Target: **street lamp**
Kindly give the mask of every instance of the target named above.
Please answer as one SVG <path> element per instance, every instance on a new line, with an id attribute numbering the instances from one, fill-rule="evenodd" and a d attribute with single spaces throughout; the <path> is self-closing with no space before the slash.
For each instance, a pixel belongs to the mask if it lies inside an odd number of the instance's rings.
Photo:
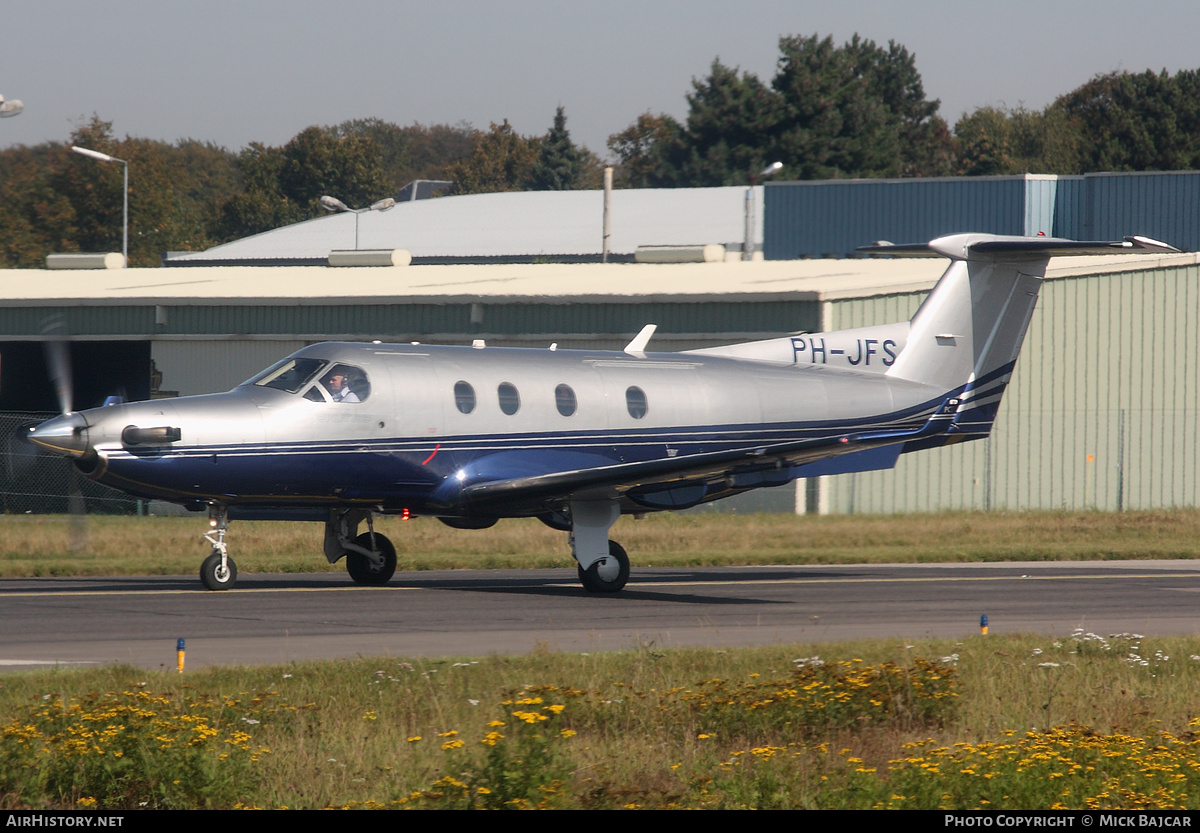
<path id="1" fill-rule="evenodd" d="M 324 195 L 319 198 L 319 203 L 323 209 L 331 212 L 350 213 L 355 215 L 355 251 L 359 248 L 358 216 L 369 211 L 385 211 L 397 205 L 395 199 L 390 197 L 379 200 L 365 208 L 353 209 L 340 200 L 332 196 Z"/>
<path id="2" fill-rule="evenodd" d="M 0 95 L 0 118 L 15 116 L 23 110 L 23 103 L 19 100 L 5 100 L 3 95 Z"/>
<path id="3" fill-rule="evenodd" d="M 124 266 L 128 267 L 128 183 L 129 167 L 127 161 L 96 151 L 77 146 L 71 146 L 71 150 L 79 154 L 104 162 L 118 162 L 124 166 L 123 190 L 123 242 L 122 253 L 124 261 Z"/>
<path id="4" fill-rule="evenodd" d="M 744 240 L 742 257 L 743 261 L 752 261 L 754 250 L 755 216 L 755 204 L 754 189 L 759 180 L 773 175 L 783 168 L 783 162 L 776 161 L 751 177 L 745 196 L 745 219 Z"/>

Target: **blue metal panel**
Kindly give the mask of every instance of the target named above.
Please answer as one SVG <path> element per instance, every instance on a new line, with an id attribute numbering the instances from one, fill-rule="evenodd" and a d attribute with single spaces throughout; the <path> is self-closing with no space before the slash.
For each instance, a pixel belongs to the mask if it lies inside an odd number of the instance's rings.
<path id="1" fill-rule="evenodd" d="M 1180 248 L 1193 251 L 1200 247 L 1200 171 L 1181 171 L 1160 173 L 1111 173 L 1089 174 L 1085 177 L 1090 209 L 1091 233 L 1094 238 L 1119 237 L 1125 234 L 1136 234 L 1158 239 Z"/>
<path id="2" fill-rule="evenodd" d="M 1086 180 L 1084 176 L 1058 176 L 1052 224 L 1054 236 L 1083 240 L 1097 239 L 1090 230 Z"/>
<path id="3" fill-rule="evenodd" d="M 925 241 L 941 235 L 970 231 L 1012 234 L 1026 234 L 1028 205 L 1027 187 L 1035 181 L 1043 191 L 1035 200 L 1040 217 L 1053 214 L 1053 182 L 1016 177 L 995 177 L 769 183 L 764 188 L 764 257 L 771 259 L 851 255 L 856 247 L 878 240 L 898 242 Z"/>

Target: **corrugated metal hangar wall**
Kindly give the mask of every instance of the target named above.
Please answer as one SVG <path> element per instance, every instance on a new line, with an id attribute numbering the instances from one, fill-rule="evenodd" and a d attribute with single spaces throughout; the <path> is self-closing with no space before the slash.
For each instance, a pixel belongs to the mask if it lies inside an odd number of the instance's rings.
<path id="1" fill-rule="evenodd" d="M 1064 277 L 1046 281 L 991 438 L 902 456 L 894 470 L 822 478 L 819 511 L 838 513 L 879 513 L 965 509 L 1141 509 L 1200 505 L 1200 486 L 1197 482 L 1200 378 L 1200 265 Z M 901 319 L 913 313 L 924 295 L 917 293 L 830 303 L 830 319 L 833 330 Z"/>
<path id="2" fill-rule="evenodd" d="M 767 183 L 764 192 L 764 256 L 769 259 L 852 256 L 856 247 L 875 241 L 922 242 L 944 235 L 968 231 L 1020 235 L 1044 234 L 1075 239 L 1119 239 L 1122 235 L 1135 234 L 1162 240 L 1186 251 L 1200 250 L 1200 171 L 1137 173 L 1101 173 L 1078 176 L 1023 175 L 1019 176 Z"/>

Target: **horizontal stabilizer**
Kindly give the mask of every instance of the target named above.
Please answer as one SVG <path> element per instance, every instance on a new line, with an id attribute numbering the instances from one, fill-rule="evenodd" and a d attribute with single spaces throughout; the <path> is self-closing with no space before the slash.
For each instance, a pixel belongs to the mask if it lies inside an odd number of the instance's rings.
<path id="1" fill-rule="evenodd" d="M 938 238 L 927 243 L 917 244 L 896 244 L 881 242 L 857 248 L 863 254 L 898 256 L 943 256 L 958 260 L 1039 257 L 1066 255 L 1103 255 L 1149 253 L 1167 254 L 1180 253 L 1179 249 L 1145 237 L 1129 236 L 1119 241 L 1078 241 L 1060 238 L 1011 236 L 980 234 L 957 234 Z"/>

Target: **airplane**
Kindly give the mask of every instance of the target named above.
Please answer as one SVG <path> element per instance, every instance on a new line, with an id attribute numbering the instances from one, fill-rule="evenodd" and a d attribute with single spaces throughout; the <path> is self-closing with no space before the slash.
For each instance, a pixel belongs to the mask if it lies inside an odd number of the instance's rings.
<path id="1" fill-rule="evenodd" d="M 684 509 L 742 492 L 814 475 L 892 468 L 900 454 L 984 437 L 989 433 L 1019 352 L 1051 255 L 1175 253 L 1177 248 L 1145 238 L 1084 242 L 1056 238 L 957 233 L 922 244 L 877 243 L 859 250 L 868 255 L 949 257 L 948 268 L 910 321 L 669 353 L 647 352 L 655 325 L 647 325 L 621 352 L 383 343 L 321 343 L 302 348 L 228 392 L 70 411 L 26 430 L 29 441 L 72 460 L 82 474 L 138 497 L 171 501 L 209 514 L 211 552 L 199 570 L 204 588 L 221 591 L 235 586 L 238 573 L 226 540 L 228 522 L 236 518 L 323 521 L 325 556 L 331 564 L 345 557 L 348 574 L 358 585 L 384 585 L 396 571 L 396 549 L 373 525 L 375 515 L 434 516 L 455 529 L 483 529 L 509 517 L 535 517 L 568 536 L 582 586 L 594 594 L 619 592 L 629 579 L 630 561 L 624 549 L 607 535 L 620 515 Z"/>

